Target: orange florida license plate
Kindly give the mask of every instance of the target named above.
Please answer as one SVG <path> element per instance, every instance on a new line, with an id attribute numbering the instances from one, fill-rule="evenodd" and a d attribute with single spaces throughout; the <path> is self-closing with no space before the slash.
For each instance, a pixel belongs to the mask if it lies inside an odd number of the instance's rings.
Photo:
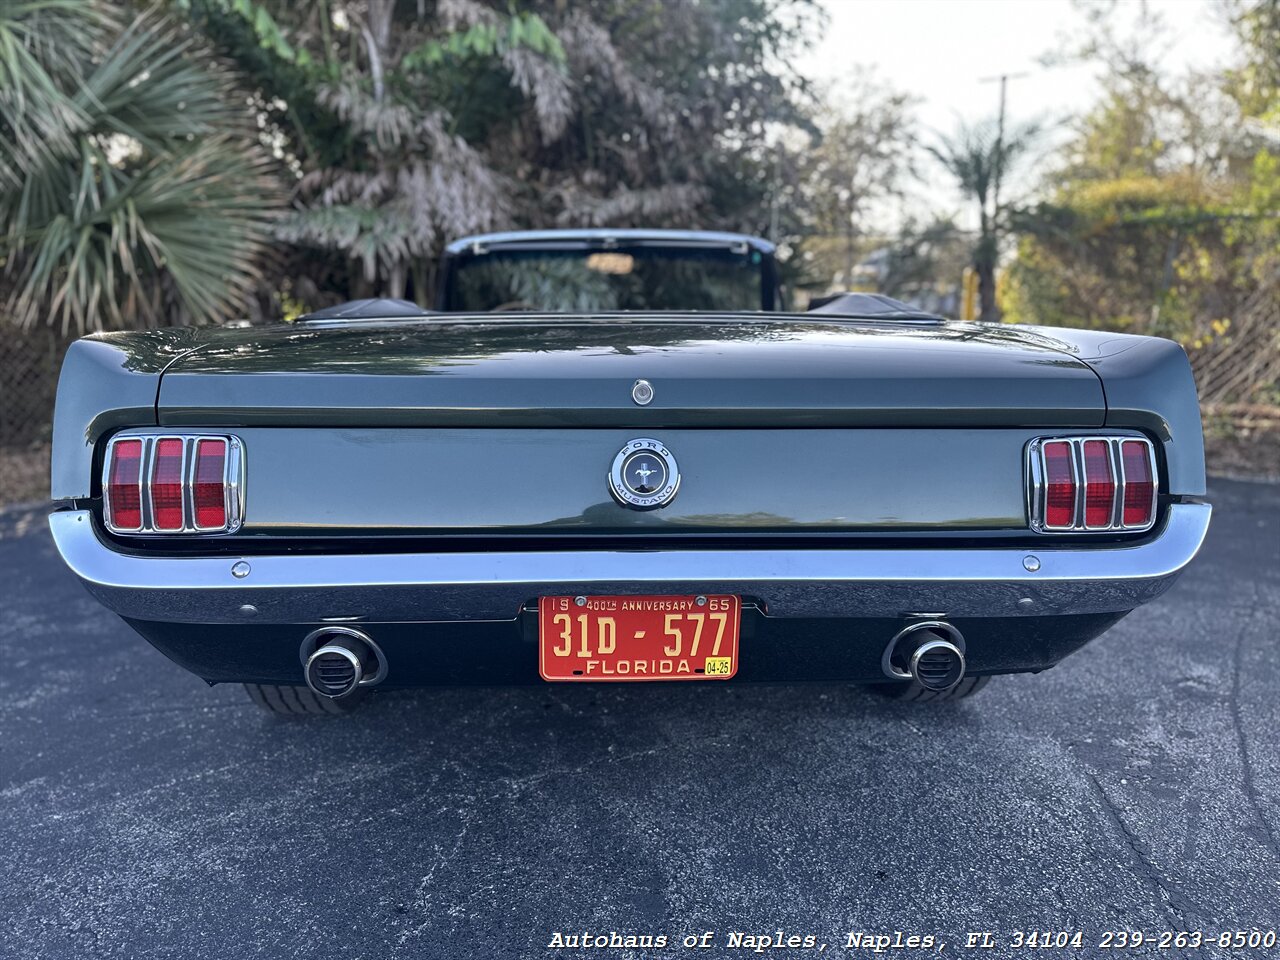
<path id="1" fill-rule="evenodd" d="M 741 604 L 738 596 L 709 595 L 705 596 L 633 596 L 541 597 L 539 603 L 539 645 L 541 677 L 549 681 L 725 680 L 737 673 Z"/>

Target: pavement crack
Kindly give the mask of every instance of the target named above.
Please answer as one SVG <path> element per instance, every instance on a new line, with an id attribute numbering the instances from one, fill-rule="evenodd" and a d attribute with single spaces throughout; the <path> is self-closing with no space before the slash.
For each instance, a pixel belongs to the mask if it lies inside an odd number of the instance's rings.
<path id="1" fill-rule="evenodd" d="M 1162 902 L 1168 915 L 1184 929 L 1189 929 L 1187 914 L 1205 916 L 1206 912 L 1177 889 L 1154 865 L 1139 848 L 1139 839 L 1128 827 L 1116 806 L 1102 787 L 1096 776 L 1076 755 L 1073 745 L 1067 743 L 1066 748 L 1082 772 L 1103 815 L 1119 835 L 1121 846 L 1125 849 L 1136 866 L 1141 877 Z"/>

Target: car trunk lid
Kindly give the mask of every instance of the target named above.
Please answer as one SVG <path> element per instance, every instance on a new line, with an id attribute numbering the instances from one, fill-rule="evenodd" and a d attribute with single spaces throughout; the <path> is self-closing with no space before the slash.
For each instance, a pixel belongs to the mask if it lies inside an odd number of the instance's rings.
<path id="1" fill-rule="evenodd" d="M 918 427 L 1099 426 L 1105 418 L 1105 400 L 1098 377 L 1053 339 L 1015 328 L 927 322 L 867 322 L 797 316 L 697 316 L 523 317 L 497 320 L 487 315 L 392 322 L 367 321 L 211 330 L 200 347 L 173 362 L 162 377 L 157 410 L 161 425 L 223 425 L 507 427 L 703 427 L 912 426 Z M 632 386 L 640 378 L 654 387 L 653 402 L 641 407 L 632 399 Z"/>

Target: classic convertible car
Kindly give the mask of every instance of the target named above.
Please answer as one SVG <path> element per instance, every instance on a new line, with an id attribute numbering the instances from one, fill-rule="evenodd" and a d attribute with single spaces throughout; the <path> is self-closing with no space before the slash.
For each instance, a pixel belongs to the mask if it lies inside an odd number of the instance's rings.
<path id="1" fill-rule="evenodd" d="M 357 301 L 275 327 L 189 328 L 93 335 L 71 346 L 59 381 L 52 469 L 52 531 L 63 558 L 92 594 L 174 661 L 211 683 L 243 682 L 256 703 L 277 713 L 341 712 L 371 688 L 460 683 L 850 680 L 914 701 L 968 696 L 995 674 L 1045 670 L 1169 587 L 1199 549 L 1209 522 L 1199 408 L 1186 354 L 1172 341 L 1111 333 L 952 322 L 872 294 L 825 297 L 802 314 L 782 311 L 771 245 L 742 235 L 642 231 L 557 231 L 472 237 L 449 247 L 436 311 L 401 301 Z"/>

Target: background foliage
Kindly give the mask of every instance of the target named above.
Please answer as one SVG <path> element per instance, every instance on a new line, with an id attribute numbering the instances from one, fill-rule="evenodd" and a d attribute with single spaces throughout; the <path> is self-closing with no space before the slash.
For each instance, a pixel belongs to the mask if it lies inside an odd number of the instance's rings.
<path id="1" fill-rule="evenodd" d="M 47 322 L 67 331 L 222 318 L 233 311 L 261 277 L 259 263 L 268 243 L 271 211 L 284 194 L 252 132 L 249 112 L 235 100 L 231 78 L 190 33 L 162 16 L 72 0 L 31 0 L 0 5 L 0 256 L 5 267 L 1 289 L 8 312 L 21 326 Z"/>
<path id="2" fill-rule="evenodd" d="M 256 92 L 265 115 L 264 131 L 296 176 L 293 207 L 280 222 L 277 235 L 293 250 L 294 262 L 281 279 L 289 294 L 307 305 L 378 293 L 430 302 L 436 258 L 446 240 L 470 232 L 523 226 L 648 224 L 762 230 L 767 206 L 767 140 L 771 130 L 806 124 L 806 85 L 792 67 L 816 9 L 795 0 L 721 0 L 715 3 L 608 0 L 591 4 L 483 2 L 468 0 L 290 3 L 189 0 L 183 8 Z"/>
<path id="3" fill-rule="evenodd" d="M 807 84 L 792 67 L 819 13 L 807 0 L 603 0 L 589 4 L 463 0 L 169 0 L 157 8 L 90 0 L 21 0 L 0 5 L 0 217 L 8 228 L 0 250 L 9 312 L 24 325 L 49 320 L 79 332 L 107 327 L 210 320 L 239 314 L 262 320 L 357 296 L 386 295 L 430 301 L 436 260 L 446 240 L 468 232 L 525 226 L 634 224 L 767 230 L 772 165 L 769 144 L 779 130 L 811 127 Z"/>
<path id="4" fill-rule="evenodd" d="M 263 321 L 358 296 L 388 295 L 430 302 L 439 252 L 449 238 L 480 230 L 557 225 L 645 225 L 731 229 L 764 234 L 783 245 L 788 280 L 806 287 L 867 286 L 918 299 L 958 284 L 960 267 L 972 266 L 983 319 L 1112 326 L 1176 337 L 1193 349 L 1230 335 L 1233 320 L 1259 288 L 1274 284 L 1280 195 L 1280 5 L 1274 0 L 1224 0 L 1222 11 L 1238 38 L 1239 59 L 1217 75 L 1170 76 L 1160 66 L 1160 22 L 1153 14 L 1127 35 L 1117 33 L 1113 2 L 1082 0 L 1083 40 L 1057 57 L 1088 59 L 1103 67 L 1103 96 L 1046 160 L 1036 154 L 1043 126 L 967 117 L 950 137 L 918 129 L 912 99 L 859 69 L 839 89 L 813 90 L 796 68 L 823 19 L 811 0 L 601 0 L 571 4 L 556 0 L 170 0 L 149 8 L 100 0 L 12 0 L 0 8 L 0 288 L 11 319 L 69 330 L 247 317 Z M 883 215 L 919 177 L 950 176 L 977 230 L 961 232 L 953 215 Z M 1021 196 L 1001 197 L 999 188 L 1032 156 L 1049 172 Z"/>
<path id="5" fill-rule="evenodd" d="M 1100 327 L 1171 337 L 1187 347 L 1199 375 L 1202 401 L 1279 401 L 1280 342 L 1274 306 L 1280 299 L 1280 89 L 1280 6 L 1272 0 L 1250 3 L 1232 0 L 1222 10 L 1237 35 L 1239 63 L 1219 75 L 1168 76 L 1159 66 L 1161 24 L 1150 18 L 1124 43 L 1111 35 L 1105 4 L 1087 7 L 1093 32 L 1080 55 L 1099 58 L 1106 66 L 1103 100 L 1075 124 L 1073 138 L 1059 156 L 1043 199 L 1018 211 L 1019 243 L 1011 261 L 1005 300 L 1006 319 L 1022 322 Z"/>

